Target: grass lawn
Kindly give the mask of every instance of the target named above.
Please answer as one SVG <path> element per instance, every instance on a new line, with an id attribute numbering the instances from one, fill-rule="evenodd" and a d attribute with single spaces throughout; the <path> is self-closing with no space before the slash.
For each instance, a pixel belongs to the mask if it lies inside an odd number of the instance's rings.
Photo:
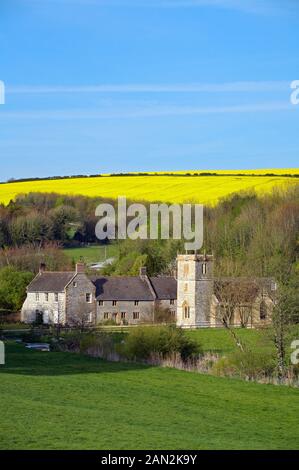
<path id="1" fill-rule="evenodd" d="M 89 246 L 77 248 L 68 248 L 63 250 L 66 255 L 76 262 L 82 258 L 87 263 L 94 263 L 101 262 L 105 260 L 105 245 L 98 245 L 96 246 Z M 111 258 L 116 256 L 118 252 L 118 244 L 111 244 L 106 246 L 106 255 L 107 259 Z"/>
<path id="2" fill-rule="evenodd" d="M 186 334 L 190 335 L 194 339 L 200 343 L 204 352 L 213 352 L 219 354 L 227 354 L 237 350 L 236 344 L 229 331 L 223 328 L 201 328 L 203 329 L 190 330 L 186 330 Z M 234 331 L 246 348 L 254 352 L 268 352 L 275 351 L 270 329 L 250 329 L 236 328 Z M 294 325 L 289 333 L 287 343 L 289 346 L 286 351 L 288 355 L 291 353 L 291 342 L 299 337 L 299 325 Z"/>
<path id="3" fill-rule="evenodd" d="M 169 369 L 156 368 L 133 364 L 110 363 L 100 360 L 67 353 L 45 353 L 27 350 L 21 345 L 6 343 L 6 366 L 0 366 L 0 412 L 1 418 L 0 449 L 206 449 L 299 449 L 299 425 L 298 416 L 299 390 L 281 386 L 262 385 Z"/>
<path id="4" fill-rule="evenodd" d="M 185 332 L 200 343 L 204 352 L 214 352 L 220 354 L 226 354 L 235 351 L 237 347 L 234 340 L 229 332 L 223 328 L 203 328 L 205 329 L 190 330 Z M 269 335 L 266 331 L 253 329 L 248 329 L 236 328 L 235 332 L 245 346 L 254 351 L 268 350 L 273 348 L 273 345 L 270 340 Z"/>

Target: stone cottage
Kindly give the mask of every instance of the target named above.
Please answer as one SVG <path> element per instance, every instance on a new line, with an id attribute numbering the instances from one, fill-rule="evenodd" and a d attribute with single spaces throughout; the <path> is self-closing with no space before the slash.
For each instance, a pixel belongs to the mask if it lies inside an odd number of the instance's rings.
<path id="1" fill-rule="evenodd" d="M 45 270 L 45 266 L 41 266 L 40 272 L 29 285 L 27 289 L 27 297 L 21 310 L 21 320 L 27 323 L 38 322 L 54 324 L 69 325 L 82 322 L 93 324 L 111 320 L 119 324 L 134 324 L 154 321 L 154 313 L 158 308 L 169 310 L 174 319 L 176 318 L 176 296 L 177 284 L 174 277 L 148 277 L 145 268 L 141 268 L 139 276 L 117 277 L 90 277 L 85 274 L 85 264 L 77 263 L 75 272 L 49 272 Z"/>

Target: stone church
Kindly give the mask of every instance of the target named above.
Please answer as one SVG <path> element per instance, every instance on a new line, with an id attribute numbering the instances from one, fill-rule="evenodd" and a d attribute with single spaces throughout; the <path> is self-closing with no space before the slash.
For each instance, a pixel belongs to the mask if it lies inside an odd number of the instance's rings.
<path id="1" fill-rule="evenodd" d="M 222 315 L 226 315 L 228 322 L 233 325 L 252 326 L 269 321 L 273 307 L 276 284 L 272 279 L 245 280 L 227 279 L 215 280 L 213 274 L 213 255 L 187 254 L 178 256 L 176 276 L 162 276 L 154 277 L 148 276 L 145 268 L 141 268 L 139 276 L 132 277 L 118 276 L 104 277 L 87 276 L 84 263 L 77 263 L 75 272 L 49 272 L 43 264 L 38 274 L 29 285 L 27 289 L 27 296 L 21 311 L 21 320 L 26 323 L 38 323 L 69 325 L 83 322 L 91 325 L 104 323 L 110 321 L 117 324 L 130 325 L 155 322 L 155 313 L 158 309 L 167 311 L 179 327 L 193 328 L 223 326 Z"/>

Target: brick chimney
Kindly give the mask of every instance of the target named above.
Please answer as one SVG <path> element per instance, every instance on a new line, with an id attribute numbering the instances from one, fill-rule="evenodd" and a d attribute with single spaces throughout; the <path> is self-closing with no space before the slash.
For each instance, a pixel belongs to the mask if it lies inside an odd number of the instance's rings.
<path id="1" fill-rule="evenodd" d="M 40 263 L 39 272 L 41 274 L 46 271 L 46 264 L 44 263 Z"/>
<path id="2" fill-rule="evenodd" d="M 83 262 L 79 262 L 77 263 L 76 264 L 76 274 L 81 273 L 85 273 L 85 264 Z"/>

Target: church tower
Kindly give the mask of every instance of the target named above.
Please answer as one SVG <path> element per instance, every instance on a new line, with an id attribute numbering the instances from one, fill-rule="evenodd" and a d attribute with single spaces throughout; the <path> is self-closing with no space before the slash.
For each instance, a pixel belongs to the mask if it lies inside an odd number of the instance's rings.
<path id="1" fill-rule="evenodd" d="M 177 325 L 181 327 L 192 328 L 210 326 L 210 310 L 213 291 L 213 256 L 200 254 L 187 254 L 185 255 L 178 255 L 177 260 Z"/>

